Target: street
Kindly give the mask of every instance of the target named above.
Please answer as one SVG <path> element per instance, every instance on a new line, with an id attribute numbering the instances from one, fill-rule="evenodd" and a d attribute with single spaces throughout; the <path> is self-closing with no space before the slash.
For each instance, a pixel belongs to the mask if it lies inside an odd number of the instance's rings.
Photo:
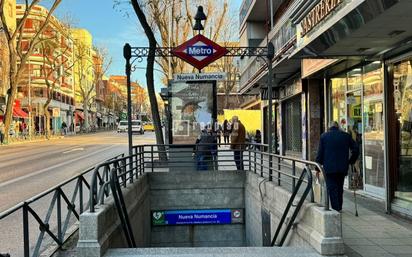
<path id="1" fill-rule="evenodd" d="M 54 186 L 76 175 L 101 162 L 119 154 L 127 153 L 127 133 L 118 133 L 111 131 L 83 135 L 66 137 L 62 139 L 56 139 L 48 141 L 36 142 L 30 142 L 22 144 L 0 147 L 0 212 L 4 211 L 13 206 Z M 154 132 L 147 132 L 143 135 L 134 135 L 133 144 L 155 143 Z"/>

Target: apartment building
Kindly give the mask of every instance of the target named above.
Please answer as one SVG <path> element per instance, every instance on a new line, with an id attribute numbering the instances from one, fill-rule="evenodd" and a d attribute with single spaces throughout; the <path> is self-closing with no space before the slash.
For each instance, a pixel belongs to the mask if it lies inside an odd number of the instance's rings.
<path id="1" fill-rule="evenodd" d="M 40 37 L 43 43 L 37 44 L 26 62 L 21 79 L 18 86 L 18 93 L 17 97 L 21 102 L 23 108 L 29 115 L 29 119 L 33 120 L 34 129 L 40 132 L 44 131 L 46 120 L 44 113 L 47 111 L 51 114 L 51 126 L 55 133 L 59 131 L 62 123 L 71 124 L 74 107 L 73 63 L 73 41 L 69 29 L 55 17 L 51 16 L 50 22 Z M 49 11 L 45 8 L 41 6 L 34 6 L 23 27 L 22 40 L 22 47 L 23 51 L 27 51 L 30 41 L 45 21 Z M 16 7 L 16 15 L 17 21 L 23 17 L 25 10 L 25 5 L 18 4 Z M 50 104 L 46 107 L 47 100 L 50 99 Z"/>
<path id="2" fill-rule="evenodd" d="M 253 47 L 260 46 L 265 47 L 270 40 L 275 46 L 275 56 L 271 62 L 274 72 L 273 98 L 275 103 L 273 108 L 274 118 L 273 126 L 276 140 L 274 150 L 281 154 L 314 160 L 320 135 L 326 129 L 329 121 L 338 121 L 343 129 L 350 133 L 361 147 L 361 156 L 355 167 L 362 173 L 362 182 L 359 189 L 365 194 L 385 201 L 387 211 L 392 211 L 412 217 L 412 148 L 410 143 L 412 136 L 412 96 L 411 92 L 412 72 L 412 30 L 411 1 L 383 0 L 316 0 L 312 1 L 298 0 L 244 0 L 240 12 L 240 31 L 241 45 Z M 264 61 L 255 57 L 245 57 L 241 62 L 240 94 L 257 94 L 263 99 L 267 99 L 267 69 Z M 267 101 L 263 101 L 264 118 L 268 117 Z"/>

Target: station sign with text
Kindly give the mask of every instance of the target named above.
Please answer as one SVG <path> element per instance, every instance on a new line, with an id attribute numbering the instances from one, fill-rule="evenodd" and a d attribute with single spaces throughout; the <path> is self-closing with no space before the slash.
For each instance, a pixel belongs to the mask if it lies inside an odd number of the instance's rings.
<path id="1" fill-rule="evenodd" d="M 172 54 L 178 57 L 187 62 L 196 68 L 200 70 L 225 55 L 229 51 L 225 48 L 220 46 L 214 42 L 204 36 L 199 34 L 172 50 Z"/>
<path id="2" fill-rule="evenodd" d="M 169 210 L 153 211 L 151 217 L 152 215 L 152 225 L 156 226 L 173 225 L 195 225 L 218 224 L 220 225 L 225 224 L 234 224 L 243 223 L 244 219 L 243 215 L 244 211 L 243 209 L 210 209 L 206 210 Z"/>
<path id="3" fill-rule="evenodd" d="M 191 73 L 175 74 L 174 77 L 174 81 L 177 82 L 200 81 L 210 81 L 214 80 L 217 81 L 223 81 L 227 79 L 227 73 L 221 72 L 217 73 Z"/>

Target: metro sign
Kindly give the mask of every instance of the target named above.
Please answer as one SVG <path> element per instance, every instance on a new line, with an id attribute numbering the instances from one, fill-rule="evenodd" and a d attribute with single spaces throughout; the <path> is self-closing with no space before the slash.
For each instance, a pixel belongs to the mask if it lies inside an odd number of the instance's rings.
<path id="1" fill-rule="evenodd" d="M 217 60 L 229 52 L 226 48 L 220 46 L 214 42 L 200 34 L 199 34 L 172 50 L 172 54 L 178 57 L 187 62 L 196 68 L 200 70 L 207 66 L 211 63 Z"/>

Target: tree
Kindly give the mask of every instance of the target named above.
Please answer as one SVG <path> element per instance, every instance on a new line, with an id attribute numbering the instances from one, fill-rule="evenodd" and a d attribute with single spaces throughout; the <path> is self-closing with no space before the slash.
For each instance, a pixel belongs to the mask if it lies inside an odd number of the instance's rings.
<path id="1" fill-rule="evenodd" d="M 132 101 L 135 105 L 135 112 L 137 113 L 141 113 L 144 111 L 143 106 L 144 108 L 144 104 L 147 98 L 147 94 L 145 90 L 136 82 L 133 88 L 132 89 Z"/>
<path id="2" fill-rule="evenodd" d="M 62 45 L 60 39 L 54 38 L 50 38 L 50 40 L 42 42 L 41 47 L 41 51 L 43 58 L 42 72 L 47 89 L 47 99 L 43 106 L 45 116 L 46 124 L 45 130 L 47 139 L 50 135 L 50 112 L 47 110 L 52 100 L 58 86 L 60 86 L 61 78 L 67 75 L 67 71 L 71 69 L 74 65 L 74 62 L 70 62 L 70 58 L 66 58 L 66 54 L 73 49 L 68 44 L 63 48 L 59 47 Z"/>
<path id="3" fill-rule="evenodd" d="M 151 106 L 153 123 L 155 128 L 155 132 L 157 144 L 162 145 L 164 144 L 163 132 L 161 128 L 161 122 L 159 113 L 158 106 L 154 84 L 154 75 L 155 53 L 155 49 L 157 46 L 157 42 L 154 34 L 138 1 L 139 0 L 131 0 L 132 5 L 136 15 L 146 35 L 149 42 L 149 52 L 147 60 L 146 78 L 147 86 L 148 93 Z M 164 149 L 160 149 L 161 153 L 160 157 L 164 160 L 166 159 L 166 154 Z"/>
<path id="4" fill-rule="evenodd" d="M 205 30 L 201 33 L 215 41 L 222 41 L 223 32 L 224 28 L 233 23 L 228 11 L 228 0 L 214 0 L 205 1 L 201 0 L 151 0 L 146 2 L 145 9 L 150 23 L 155 32 L 160 43 L 164 47 L 175 47 L 186 41 L 194 35 L 193 26 L 193 19 L 192 12 L 196 11 L 197 6 L 203 4 L 205 8 L 205 12 L 209 18 L 204 23 Z M 192 72 L 194 69 L 182 60 L 176 57 L 168 57 L 164 56 L 157 59 L 156 61 L 165 74 L 171 74 L 187 72 Z M 163 84 L 167 85 L 167 78 L 165 75 Z M 224 35 L 233 38 L 235 34 Z"/>
<path id="5" fill-rule="evenodd" d="M 32 13 L 33 7 L 39 4 L 42 0 L 25 0 L 25 7 L 23 17 L 17 20 L 15 31 L 12 30 L 4 12 L 5 8 L 5 1 L 3 0 L 0 3 L 0 16 L 7 43 L 7 47 L 9 55 L 9 87 L 7 92 L 8 96 L 5 115 L 5 131 L 9 131 L 12 119 L 13 108 L 13 104 L 17 94 L 17 88 L 27 61 L 36 46 L 45 40 L 43 37 L 43 33 L 50 21 L 53 13 L 57 8 L 61 2 L 61 0 L 53 0 L 50 8 L 44 21 L 42 21 L 39 29 L 29 36 L 27 35 L 23 39 L 23 32 L 27 19 Z M 9 133 L 5 133 L 5 142 L 8 142 L 9 137 Z"/>

